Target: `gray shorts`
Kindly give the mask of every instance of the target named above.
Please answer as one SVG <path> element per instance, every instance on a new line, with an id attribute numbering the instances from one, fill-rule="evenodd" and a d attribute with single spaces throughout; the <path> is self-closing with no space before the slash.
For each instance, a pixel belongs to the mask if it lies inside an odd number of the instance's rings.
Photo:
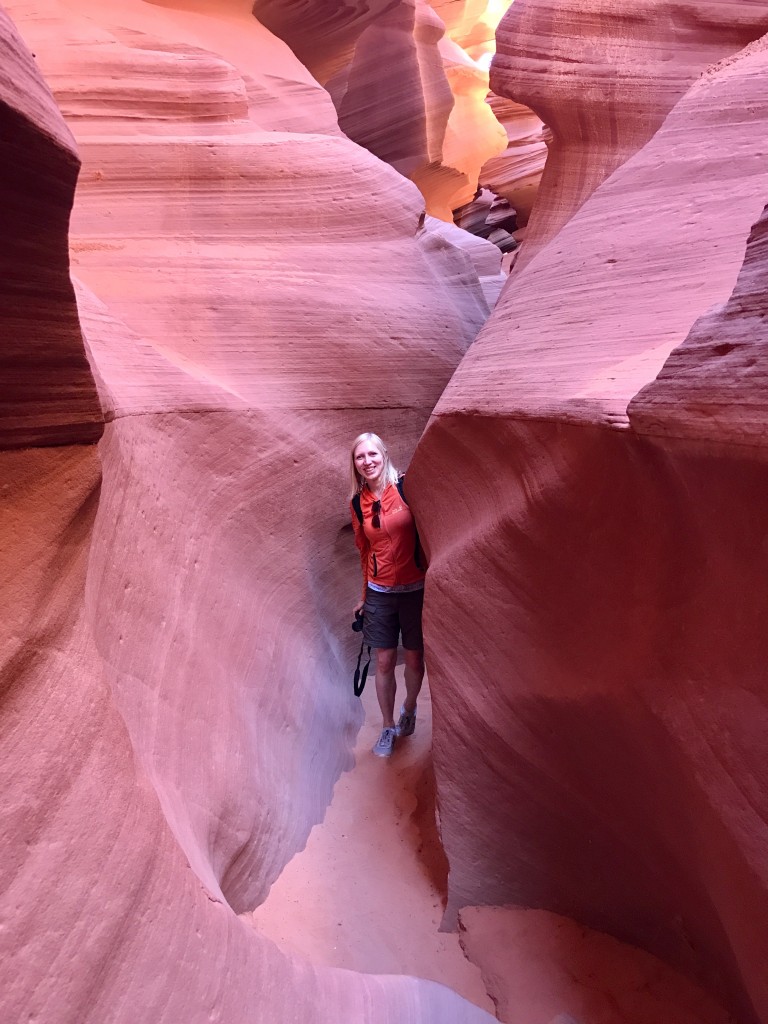
<path id="1" fill-rule="evenodd" d="M 424 589 L 402 593 L 380 592 L 367 588 L 364 606 L 363 633 L 364 641 L 372 647 L 389 649 L 398 647 L 400 634 L 402 630 L 402 646 L 408 650 L 423 650 L 422 613 Z"/>

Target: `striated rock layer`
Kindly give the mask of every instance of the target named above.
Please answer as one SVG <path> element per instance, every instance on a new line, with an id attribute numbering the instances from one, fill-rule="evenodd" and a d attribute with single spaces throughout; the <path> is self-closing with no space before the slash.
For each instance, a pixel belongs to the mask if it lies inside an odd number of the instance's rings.
<path id="1" fill-rule="evenodd" d="M 0 249 L 0 330 L 3 344 L 0 359 L 3 393 L 0 403 L 0 448 L 42 444 L 63 444 L 93 441 L 100 437 L 103 419 L 79 331 L 74 295 L 68 274 L 67 229 L 79 164 L 72 136 L 61 120 L 51 94 L 37 72 L 31 55 L 23 44 L 6 14 L 0 9 L 0 194 L 4 199 L 3 243 Z"/>
<path id="2" fill-rule="evenodd" d="M 132 1021 L 445 1021 L 473 1024 L 491 1019 L 438 984 L 320 969 L 287 958 L 237 914 L 254 907 L 323 813 L 338 774 L 351 764 L 350 747 L 361 714 L 348 689 L 348 605 L 354 602 L 357 574 L 344 497 L 347 445 L 362 428 L 398 436 L 397 459 L 407 458 L 425 419 L 488 309 L 470 257 L 420 226 L 424 206 L 414 186 L 332 129 L 328 97 L 313 88 L 291 54 L 234 3 L 221 14 L 81 0 L 19 3 L 7 5 L 66 111 L 84 159 L 71 233 L 80 317 L 108 426 L 99 445 L 4 453 L 3 478 L 10 497 L 2 514 L 3 686 L 0 708 L 7 822 L 3 842 L 6 883 L 0 934 L 4 1012 L 8 1019 L 77 1024 Z M 317 104 L 322 135 L 290 107 L 297 91 Z M 62 395 L 65 417 L 79 414 L 77 391 Z"/>
<path id="3" fill-rule="evenodd" d="M 745 445 L 761 449 L 765 446 L 768 417 L 768 344 L 764 336 L 765 296 L 768 291 L 768 210 L 766 206 L 750 233 L 744 262 L 733 292 L 726 303 L 701 317 L 694 325 L 684 343 L 672 352 L 655 380 L 633 398 L 628 410 L 632 427 L 637 432 L 659 437 L 686 438 L 699 441 Z"/>
<path id="4" fill-rule="evenodd" d="M 507 200 L 516 212 L 519 229 L 527 225 L 536 200 L 548 152 L 545 137 L 545 129 L 540 119 L 529 109 L 521 104 L 492 94 L 488 101 L 493 112 L 505 129 L 508 141 L 506 150 L 501 154 L 488 160 L 480 170 L 479 183 Z"/>
<path id="5" fill-rule="evenodd" d="M 252 10 L 260 21 L 287 42 L 329 92 L 338 111 L 340 128 L 351 138 L 418 184 L 430 214 L 450 222 L 452 210 L 472 200 L 482 164 L 505 149 L 505 134 L 485 100 L 489 75 L 452 36 L 446 36 L 444 22 L 425 0 L 397 0 L 385 3 L 378 0 L 329 8 L 325 0 L 256 0 Z M 465 38 L 468 18 L 484 40 L 492 32 L 482 16 L 489 4 L 485 1 L 451 22 L 460 40 Z"/>
<path id="6" fill-rule="evenodd" d="M 547 909 L 645 948 L 704 983 L 744 1024 L 767 1019 L 768 828 L 762 735 L 768 715 L 763 674 L 768 651 L 762 612 L 768 597 L 766 424 L 761 406 L 762 343 L 753 326 L 764 305 L 758 274 L 763 225 L 748 238 L 768 196 L 768 158 L 759 143 L 768 120 L 768 50 L 763 40 L 706 75 L 679 102 L 655 137 L 598 189 L 553 241 L 528 263 L 455 373 L 414 456 L 410 484 L 431 563 L 426 615 L 442 835 L 451 866 L 449 918 L 462 905 L 517 905 Z M 723 410 L 724 399 L 739 392 L 746 404 Z"/>
<path id="7" fill-rule="evenodd" d="M 606 4 L 566 0 L 516 0 L 498 26 L 498 51 L 491 70 L 491 89 L 534 109 L 553 133 L 537 203 L 516 268 L 521 269 L 569 220 L 595 189 L 651 138 L 684 91 L 710 65 L 736 51 L 768 30 L 768 4 L 760 1 L 746 5 L 740 0 L 721 0 L 703 5 L 692 0 L 672 3 L 661 0 Z"/>
<path id="8" fill-rule="evenodd" d="M 506 1024 L 571 1024 L 575 1021 L 605 1024 L 646 1024 L 663 1021 L 667 1024 L 736 1024 L 735 1019 L 700 988 L 652 956 L 574 921 L 543 910 L 508 907 L 471 907 L 460 913 L 461 942 L 469 957 L 481 966 L 484 982 L 493 997 L 498 1018 Z"/>

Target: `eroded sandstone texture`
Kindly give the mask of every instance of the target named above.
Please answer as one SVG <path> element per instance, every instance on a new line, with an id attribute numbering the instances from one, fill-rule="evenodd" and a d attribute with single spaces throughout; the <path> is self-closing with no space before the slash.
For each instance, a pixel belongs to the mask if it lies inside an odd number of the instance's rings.
<path id="1" fill-rule="evenodd" d="M 430 3 L 425 0 L 365 1 L 358 4 L 330 5 L 324 0 L 255 0 L 253 13 L 288 44 L 331 94 L 344 133 L 418 184 L 430 214 L 450 222 L 452 210 L 472 200 L 481 166 L 506 148 L 505 133 L 485 100 L 488 88 L 488 68 L 475 61 L 489 44 L 503 5 L 482 2 L 470 5 Z M 447 15 L 447 26 L 439 15 Z"/>
<path id="2" fill-rule="evenodd" d="M 705 984 L 742 1024 L 768 1020 L 768 812 L 764 749 L 768 641 L 762 612 L 768 601 L 768 469 L 760 318 L 765 315 L 762 217 L 768 191 L 768 156 L 761 142 L 768 119 L 768 49 L 762 40 L 703 76 L 680 100 L 655 136 L 607 180 L 520 274 L 450 382 L 416 454 L 410 478 L 431 563 L 426 612 L 442 834 L 451 866 L 449 911 L 474 904 L 544 908 L 643 947 Z M 609 90 L 604 119 L 617 111 Z M 714 24 L 700 25 L 705 43 Z"/>
<path id="3" fill-rule="evenodd" d="M 74 296 L 68 273 L 67 228 L 79 163 L 72 138 L 60 117 L 51 94 L 34 67 L 34 60 L 18 37 L 6 14 L 0 10 L 0 193 L 3 197 L 3 234 L 0 249 L 0 316 L 2 397 L 0 401 L 0 449 L 46 442 L 63 444 L 97 440 L 103 419 L 80 335 Z"/>
<path id="4" fill-rule="evenodd" d="M 502 20 L 497 34 L 498 48 L 491 74 L 491 89 L 533 108 L 553 133 L 535 213 L 526 233 L 526 244 L 515 265 L 519 271 L 567 222 L 601 182 L 651 138 L 678 99 L 707 66 L 735 52 L 768 29 L 768 4 L 726 0 L 702 5 L 694 0 L 670 3 L 663 0 L 605 4 L 579 0 L 516 0 Z"/>
<path id="5" fill-rule="evenodd" d="M 351 764 L 350 747 L 361 714 L 348 689 L 348 610 L 358 579 L 344 496 L 346 445 L 364 427 L 398 437 L 398 458 L 405 461 L 429 412 L 489 309 L 470 257 L 420 225 L 424 206 L 416 187 L 337 132 L 330 102 L 293 56 L 238 4 L 190 12 L 139 3 L 45 2 L 7 4 L 77 135 L 83 165 L 71 236 L 81 322 L 107 424 L 100 446 L 39 447 L 3 454 L 1 743 L 6 814 L 2 836 L 5 886 L 0 943 L 4 1020 L 62 1024 L 206 1021 L 487 1021 L 490 1017 L 434 983 L 317 969 L 286 957 L 237 914 L 255 905 L 322 815 L 335 780 Z M 23 436 L 26 443 L 83 440 L 98 433 L 102 416 L 87 369 L 67 276 L 64 229 L 77 167 L 72 141 L 5 16 L 0 26 L 11 72 L 18 64 L 27 176 L 46 175 L 50 231 L 25 258 L 25 279 L 41 292 L 55 271 L 56 320 L 71 329 L 44 349 L 61 408 L 59 432 Z M 30 399 L 22 376 L 3 388 L 18 421 Z M 4 219 L 2 241 L 16 246 L 16 225 Z"/>

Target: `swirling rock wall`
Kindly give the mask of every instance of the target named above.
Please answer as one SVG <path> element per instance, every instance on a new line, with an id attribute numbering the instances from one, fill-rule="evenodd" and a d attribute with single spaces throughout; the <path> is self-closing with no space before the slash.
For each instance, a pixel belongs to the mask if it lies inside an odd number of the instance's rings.
<path id="1" fill-rule="evenodd" d="M 758 2 L 747 5 L 731 0 L 704 5 L 688 0 L 680 3 L 652 0 L 629 4 L 587 4 L 570 0 L 516 0 L 504 17 L 497 32 L 498 50 L 491 70 L 491 89 L 533 109 L 551 130 L 553 136 L 536 208 L 526 233 L 526 243 L 515 265 L 518 272 L 567 222 L 601 182 L 651 138 L 677 100 L 708 66 L 733 53 L 768 30 L 768 5 Z"/>
<path id="2" fill-rule="evenodd" d="M 235 3 L 213 15 L 127 2 L 9 3 L 9 7 L 75 132 L 83 162 L 71 237 L 80 318 L 100 396 L 87 370 L 70 288 L 58 306 L 72 323 L 62 364 L 81 368 L 78 389 L 61 373 L 62 430 L 41 440 L 73 440 L 86 409 L 95 434 L 108 419 L 102 443 L 4 453 L 3 572 L 3 686 L 0 710 L 7 818 L 2 840 L 6 878 L 0 935 L 4 1016 L 53 1024 L 202 1021 L 488 1021 L 488 1016 L 437 984 L 319 969 L 288 959 L 237 913 L 252 908 L 322 815 L 337 775 L 351 764 L 350 745 L 361 715 L 348 690 L 347 611 L 358 579 L 344 495 L 346 445 L 364 427 L 398 435 L 402 460 L 488 310 L 471 258 L 420 226 L 424 205 L 415 186 L 340 135 L 328 100 L 285 47 Z M 66 281 L 65 220 L 77 169 L 72 143 L 36 70 L 2 18 L 3 44 L 21 69 L 20 107 L 27 116 L 31 176 L 38 151 L 60 207 L 50 221 L 59 262 L 47 268 L 48 241 L 28 256 L 31 281 Z M 12 408 L 26 398 L 24 380 L 9 392 Z"/>
<path id="3" fill-rule="evenodd" d="M 506 199 L 514 209 L 519 230 L 526 227 L 535 204 L 548 152 L 545 136 L 547 132 L 539 117 L 527 107 L 503 97 L 492 94 L 487 101 L 500 123 L 504 126 L 508 141 L 506 151 L 486 161 L 479 174 L 479 184 Z"/>
<path id="4" fill-rule="evenodd" d="M 0 193 L 4 198 L 4 228 L 0 259 L 0 324 L 4 346 L 0 360 L 4 390 L 0 411 L 0 448 L 44 444 L 68 444 L 98 440 L 103 420 L 80 333 L 74 295 L 68 272 L 67 231 L 79 162 L 71 134 L 62 122 L 48 88 L 37 74 L 32 56 L 21 43 L 7 16 L 0 10 Z"/>
<path id="5" fill-rule="evenodd" d="M 450 905 L 512 905 L 547 909 L 652 951 L 710 988 L 741 1024 L 768 1020 L 768 989 L 763 965 L 768 951 L 768 817 L 762 736 L 768 712 L 765 690 L 768 484 L 760 318 L 764 316 L 762 215 L 768 192 L 768 158 L 760 142 L 768 116 L 765 39 L 708 72 L 678 103 L 656 135 L 606 181 L 517 277 L 450 383 L 416 452 L 409 479 L 431 561 L 426 618 L 436 728 L 434 741 L 442 834 L 451 866 Z M 503 988 L 497 961 L 488 971 Z"/>
<path id="6" fill-rule="evenodd" d="M 505 149 L 505 134 L 485 100 L 488 87 L 487 69 L 477 63 L 456 40 L 471 41 L 470 24 L 477 29 L 476 40 L 485 44 L 493 29 L 482 17 L 490 6 L 487 0 L 469 10 L 450 9 L 452 35 L 446 36 L 444 23 L 433 8 L 444 14 L 443 6 L 420 0 L 397 0 L 393 3 L 374 1 L 331 7 L 322 0 L 255 0 L 254 14 L 286 42 L 332 95 L 344 133 L 419 184 L 430 214 L 450 222 L 452 210 L 472 200 L 482 164 Z"/>

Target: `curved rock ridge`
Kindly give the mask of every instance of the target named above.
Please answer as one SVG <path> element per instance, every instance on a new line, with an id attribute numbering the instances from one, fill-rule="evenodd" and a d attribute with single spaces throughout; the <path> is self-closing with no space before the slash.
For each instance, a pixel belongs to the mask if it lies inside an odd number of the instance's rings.
<path id="1" fill-rule="evenodd" d="M 240 0 L 222 0 L 213 7 L 208 0 L 188 0 L 184 3 L 132 0 L 104 5 L 100 0 L 62 0 L 57 6 L 47 5 L 45 18 L 29 16 L 29 6 L 14 0 L 5 5 L 24 24 L 27 41 L 46 54 L 45 74 L 69 123 L 77 126 L 78 139 L 87 132 L 105 132 L 110 122 L 118 124 L 119 130 L 164 131 L 169 122 L 201 123 L 216 134 L 243 130 L 240 122 L 246 109 L 254 124 L 263 129 L 340 135 L 336 115 L 328 96 L 303 66 L 291 58 L 289 48 L 259 24 Z M 49 42 L 56 30 L 64 32 L 71 44 L 54 51 Z M 84 79 L 77 41 L 88 49 L 88 78 Z M 122 83 L 125 78 L 135 83 L 129 95 Z M 123 29 L 119 40 L 105 25 Z"/>
<path id="2" fill-rule="evenodd" d="M 502 125 L 507 137 L 505 151 L 490 156 L 482 166 L 477 177 L 478 184 L 507 199 L 516 212 L 519 229 L 523 229 L 528 221 L 536 196 L 547 154 L 542 122 L 532 111 L 520 104 L 488 92 L 488 69 L 496 49 L 495 33 L 502 16 L 511 5 L 511 0 L 492 2 L 485 0 L 429 0 L 430 4 L 443 20 L 446 27 L 446 37 L 474 62 L 478 90 L 482 87 L 484 102 L 472 106 L 472 116 L 476 122 L 481 114 L 492 117 Z M 460 137 L 464 146 L 470 134 L 465 128 Z M 452 196 L 453 202 L 452 211 L 457 209 L 456 196 Z M 452 87 L 458 103 L 457 89 Z"/>
<path id="3" fill-rule="evenodd" d="M 519 230 L 526 227 L 536 200 L 548 152 L 546 139 L 549 134 L 539 117 L 527 107 L 505 98 L 490 94 L 488 103 L 495 116 L 505 129 L 508 141 L 506 150 L 501 154 L 486 161 L 479 174 L 480 185 L 505 198 L 515 210 Z"/>
<path id="4" fill-rule="evenodd" d="M 434 252 L 447 250 L 448 257 L 445 261 L 445 272 L 448 277 L 455 273 L 457 254 L 463 254 L 463 258 L 470 261 L 480 281 L 489 309 L 493 308 L 506 281 L 506 275 L 501 270 L 501 253 L 497 246 L 456 226 L 435 218 L 427 217 L 425 223 L 424 242 L 430 244 Z"/>
<path id="5" fill-rule="evenodd" d="M 258 0 L 253 7 L 255 16 L 284 39 L 330 92 L 339 115 L 339 125 L 348 136 L 419 184 L 430 214 L 450 222 L 452 210 L 470 201 L 477 187 L 478 172 L 485 161 L 503 150 L 506 136 L 485 101 L 488 85 L 488 71 L 446 34 L 444 24 L 426 0 L 360 3 L 331 9 L 323 1 L 281 3 Z M 489 5 L 484 3 L 474 16 L 478 19 Z M 488 33 L 487 23 L 479 34 L 484 40 Z"/>
<path id="6" fill-rule="evenodd" d="M 153 787 L 136 762 L 135 748 L 115 705 L 108 666 L 94 636 L 94 610 L 84 598 L 100 478 L 100 464 L 93 445 L 1 453 L 4 482 L 15 490 L 13 508 L 4 510 L 4 530 L 16 531 L 16 545 L 3 544 L 0 557 L 3 605 L 3 686 L 0 731 L 3 740 L 5 809 L 3 852 L 6 865 L 0 950 L 2 954 L 3 1008 L 8 1020 L 35 1019 L 67 1024 L 113 1021 L 207 1021 L 216 1016 L 229 1021 L 277 1020 L 336 1021 L 448 1020 L 457 1024 L 481 1024 L 493 1018 L 462 1003 L 444 987 L 407 978 L 379 978 L 327 970 L 289 959 L 242 921 L 192 871 L 159 805 Z M 107 426 L 106 449 L 119 442 L 116 423 Z M 11 652 L 17 626 L 24 640 Z M 236 761 L 236 749 L 219 758 Z"/>
<path id="7" fill-rule="evenodd" d="M 702 317 L 695 323 L 684 342 L 670 354 L 655 381 L 645 387 L 630 403 L 628 412 L 633 431 L 654 436 L 677 437 L 721 444 L 742 444 L 764 448 L 768 447 L 768 350 L 763 325 L 768 311 L 765 300 L 768 289 L 768 206 L 762 212 L 750 233 L 744 262 L 735 287 L 727 303 Z"/>
<path id="8" fill-rule="evenodd" d="M 79 165 L 73 140 L 31 56 L 6 14 L 0 9 L 0 191 L 5 200 L 0 257 L 0 329 L 4 341 L 0 365 L 4 389 L 0 406 L 0 448 L 96 441 L 101 434 L 103 419 L 78 324 L 74 295 L 68 273 L 67 230 Z"/>
<path id="9" fill-rule="evenodd" d="M 502 20 L 497 33 L 498 51 L 491 69 L 491 89 L 534 109 L 553 133 L 536 209 L 527 230 L 525 246 L 516 263 L 516 273 L 565 225 L 596 188 L 649 140 L 690 84 L 709 66 L 768 32 L 768 4 L 760 1 L 746 5 L 738 0 L 722 0 L 702 6 L 694 0 L 670 3 L 665 0 L 646 0 L 630 4 L 581 3 L 576 0 L 516 0 Z"/>
<path id="10" fill-rule="evenodd" d="M 471 907 L 460 914 L 461 942 L 471 960 L 481 965 L 484 979 L 494 998 L 498 1019 L 511 1024 L 574 1024 L 598 1021 L 602 1024 L 647 1024 L 653 1020 L 676 1024 L 736 1024 L 735 1019 L 702 990 L 651 955 L 548 911 L 510 907 Z"/>
<path id="11" fill-rule="evenodd" d="M 353 641 L 347 622 L 358 579 L 344 495 L 347 445 L 365 427 L 398 438 L 397 460 L 406 462 L 429 412 L 488 310 L 473 263 L 420 226 L 423 204 L 415 186 L 339 134 L 259 130 L 263 119 L 279 125 L 303 73 L 282 45 L 263 59 L 283 100 L 254 111 L 254 92 L 236 78 L 234 53 L 252 46 L 249 68 L 259 69 L 259 46 L 271 46 L 261 25 L 229 8 L 215 52 L 197 44 L 204 14 L 137 3 L 47 2 L 9 5 L 41 66 L 64 96 L 84 161 L 71 238 L 80 316 L 108 424 L 96 459 L 93 447 L 4 454 L 5 478 L 15 495 L 4 522 L 1 583 L 4 590 L 3 750 L 8 757 L 7 903 L 2 932 L 4 1010 L 10 1018 L 73 1024 L 271 1020 L 480 1023 L 491 1018 L 441 986 L 412 979 L 365 977 L 290 960 L 236 915 L 255 906 L 323 813 L 336 777 L 351 764 L 350 748 L 361 714 L 347 687 Z M 225 21 L 238 39 L 227 49 Z"/>
<path id="12" fill-rule="evenodd" d="M 654 138 L 605 182 L 508 288 L 438 404 L 409 471 L 409 486 L 431 562 L 425 615 L 435 722 L 434 749 L 443 840 L 450 863 L 449 916 L 464 905 L 517 905 L 547 909 L 647 949 L 706 985 L 743 1024 L 768 1018 L 768 992 L 763 965 L 768 948 L 768 837 L 761 734 L 767 717 L 763 678 L 768 646 L 760 612 L 768 598 L 765 534 L 768 483 L 761 398 L 762 344 L 754 325 L 760 314 L 761 225 L 746 243 L 768 196 L 768 156 L 759 142 L 768 121 L 768 48 L 764 39 L 707 73 L 678 103 Z M 738 391 L 739 401 L 725 413 L 724 399 Z"/>

